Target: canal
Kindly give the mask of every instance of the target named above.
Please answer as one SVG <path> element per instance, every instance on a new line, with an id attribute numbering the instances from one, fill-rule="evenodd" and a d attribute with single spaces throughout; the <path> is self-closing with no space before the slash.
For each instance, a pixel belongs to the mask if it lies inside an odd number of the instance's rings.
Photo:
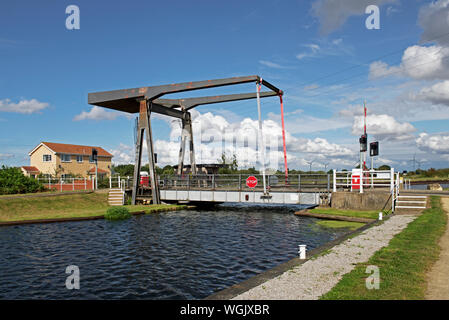
<path id="1" fill-rule="evenodd" d="M 298 244 L 306 244 L 310 250 L 336 238 L 349 230 L 327 228 L 319 226 L 316 219 L 299 217 L 292 214 L 299 206 L 287 208 L 260 206 L 223 205 L 212 210 L 171 212 L 134 217 L 126 221 L 114 222 L 103 220 L 13 226 L 0 228 L 0 299 L 201 299 L 217 291 L 233 285 L 297 256 Z M 65 285 L 67 275 L 65 271 L 68 265 L 77 265 L 80 271 L 80 290 L 68 290 Z"/>

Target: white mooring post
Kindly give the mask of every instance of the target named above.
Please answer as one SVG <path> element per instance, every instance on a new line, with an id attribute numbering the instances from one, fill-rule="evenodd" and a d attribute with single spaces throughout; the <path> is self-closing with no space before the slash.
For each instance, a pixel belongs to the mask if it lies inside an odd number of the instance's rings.
<path id="1" fill-rule="evenodd" d="M 364 190 L 363 191 L 364 178 L 364 174 L 363 167 L 360 171 L 360 181 L 359 179 L 360 185 L 360 193 L 363 194 Z"/>
<path id="2" fill-rule="evenodd" d="M 390 191 L 393 191 L 394 189 L 394 168 L 391 168 L 390 171 Z"/>
<path id="3" fill-rule="evenodd" d="M 299 245 L 299 252 L 298 250 L 299 257 L 301 260 L 305 260 L 306 258 L 306 245 Z"/>

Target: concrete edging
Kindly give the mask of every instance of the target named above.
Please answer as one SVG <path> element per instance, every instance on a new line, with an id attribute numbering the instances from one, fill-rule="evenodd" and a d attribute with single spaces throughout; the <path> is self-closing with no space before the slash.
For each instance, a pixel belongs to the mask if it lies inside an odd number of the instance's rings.
<path id="1" fill-rule="evenodd" d="M 346 221 L 350 222 L 369 223 L 377 220 L 376 219 L 362 218 L 356 217 L 342 216 L 326 214 L 314 213 L 308 212 L 307 208 L 306 210 L 302 210 L 294 213 L 295 215 L 300 216 L 309 217 L 327 220 Z"/>

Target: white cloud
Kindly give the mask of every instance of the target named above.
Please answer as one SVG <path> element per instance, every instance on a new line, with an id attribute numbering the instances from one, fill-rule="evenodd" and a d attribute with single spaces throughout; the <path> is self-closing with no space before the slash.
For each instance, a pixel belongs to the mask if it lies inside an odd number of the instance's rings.
<path id="1" fill-rule="evenodd" d="M 13 154 L 1 153 L 0 154 L 0 160 L 4 160 L 9 159 L 14 157 L 14 155 Z"/>
<path id="2" fill-rule="evenodd" d="M 9 112 L 25 114 L 30 114 L 38 112 L 48 107 L 49 105 L 48 103 L 40 102 L 35 99 L 27 100 L 22 100 L 17 103 L 13 103 L 10 99 L 0 100 L 0 112 Z"/>
<path id="3" fill-rule="evenodd" d="M 223 151 L 229 155 L 235 154 L 241 167 L 255 166 L 259 168 L 258 137 L 258 121 L 247 118 L 234 122 L 229 122 L 221 116 L 209 112 L 202 114 L 194 110 L 192 114 L 194 136 L 195 158 L 197 163 L 216 163 Z M 289 164 L 305 166 L 305 158 L 312 156 L 316 159 L 331 162 L 337 159 L 343 160 L 354 155 L 350 149 L 330 142 L 323 138 L 307 139 L 294 137 L 287 130 L 286 135 L 286 141 Z M 282 130 L 278 121 L 268 119 L 263 121 L 263 128 L 265 144 L 267 149 L 265 160 L 267 166 L 276 169 L 283 166 Z M 167 164 L 177 164 L 179 153 L 181 128 L 177 121 L 169 122 L 171 128 L 170 141 L 162 140 L 155 140 L 154 150 L 158 155 L 158 165 L 163 166 Z M 114 156 L 114 163 L 132 163 L 134 158 L 134 148 L 121 144 L 120 146 L 111 152 Z M 189 144 L 187 140 L 184 163 L 189 163 Z M 144 143 L 144 157 L 146 157 L 146 147 Z"/>
<path id="4" fill-rule="evenodd" d="M 427 41 L 435 39 L 436 42 L 440 44 L 449 44 L 449 38 L 441 35 L 446 34 L 449 26 L 449 0 L 439 0 L 437 1 L 433 1 L 429 4 L 421 8 L 419 14 L 419 23 L 423 29 L 423 32 L 421 37 L 422 41 Z"/>
<path id="5" fill-rule="evenodd" d="M 423 151 L 434 153 L 445 154 L 449 154 L 449 134 L 434 134 L 430 135 L 426 133 L 421 133 L 417 139 L 416 138 L 416 143 L 419 148 Z"/>
<path id="6" fill-rule="evenodd" d="M 95 121 L 104 120 L 115 120 L 118 116 L 122 115 L 120 113 L 113 111 L 108 111 L 104 108 L 96 106 L 93 106 L 89 112 L 84 111 L 80 114 L 75 116 L 73 120 L 75 121 L 88 120 L 97 120 Z"/>
<path id="7" fill-rule="evenodd" d="M 369 76 L 372 80 L 383 77 L 398 73 L 402 71 L 401 68 L 397 67 L 389 67 L 388 64 L 381 61 L 377 61 L 372 63 L 371 63 L 370 67 Z"/>
<path id="8" fill-rule="evenodd" d="M 449 106 L 449 80 L 448 80 L 441 82 L 437 83 L 430 87 L 428 87 L 421 89 L 420 93 L 416 96 L 417 98 L 423 100 L 430 101 L 435 104 L 443 104 L 447 106 Z"/>
<path id="9" fill-rule="evenodd" d="M 267 67 L 277 69 L 285 69 L 286 67 L 276 63 L 269 61 L 263 60 L 259 60 L 259 63 Z"/>
<path id="10" fill-rule="evenodd" d="M 404 76 L 419 80 L 436 79 L 449 79 L 449 62 L 446 60 L 449 55 L 449 48 L 437 46 L 421 46 L 415 45 L 406 49 L 403 55 L 401 64 L 398 66 L 388 66 L 385 62 L 377 61 L 370 64 L 370 78 L 375 79 L 391 75 Z"/>
<path id="11" fill-rule="evenodd" d="M 372 114 L 367 116 L 367 130 L 368 134 L 373 135 L 379 140 L 383 140 L 400 141 L 409 139 L 413 137 L 412 133 L 416 131 L 415 127 L 409 123 L 401 123 L 399 122 L 391 116 L 384 114 L 378 115 Z M 363 133 L 364 127 L 363 120 L 363 116 L 356 116 L 353 123 L 352 132 L 353 135 L 359 135 Z"/>
<path id="12" fill-rule="evenodd" d="M 364 15 L 367 6 L 372 5 L 376 5 L 381 6 L 389 3 L 393 4 L 398 2 L 395 0 L 337 0 L 339 1 L 331 0 L 316 0 L 312 5 L 311 11 L 313 15 L 317 17 L 320 23 L 320 32 L 325 35 L 333 32 L 343 26 L 347 19 L 352 16 L 357 16 Z M 364 20 L 361 26 L 364 27 Z"/>
<path id="13" fill-rule="evenodd" d="M 134 154 L 134 150 L 135 149 L 130 146 L 120 143 L 117 149 L 110 150 L 110 153 L 114 156 L 112 160 L 114 164 L 126 164 L 133 163 L 134 161 L 133 152 Z"/>

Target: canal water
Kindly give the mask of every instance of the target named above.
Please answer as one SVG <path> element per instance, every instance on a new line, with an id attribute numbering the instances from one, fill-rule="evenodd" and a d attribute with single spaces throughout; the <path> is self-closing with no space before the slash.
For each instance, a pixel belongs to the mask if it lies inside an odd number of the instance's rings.
<path id="1" fill-rule="evenodd" d="M 428 184 L 418 184 L 416 185 L 412 185 L 410 186 L 411 190 L 427 190 L 428 186 Z M 449 184 L 443 184 L 445 183 L 441 184 L 439 185 L 441 185 L 443 189 L 449 188 Z"/>
<path id="2" fill-rule="evenodd" d="M 298 244 L 306 244 L 310 250 L 336 238 L 349 230 L 324 228 L 316 224 L 317 219 L 298 217 L 292 214 L 299 206 L 286 208 L 261 206 L 222 205 L 215 209 L 198 211 L 190 210 L 140 216 L 124 221 L 114 222 L 103 220 L 0 227 L 0 299 L 201 299 L 219 290 L 224 289 L 289 260 L 297 255 Z M 77 265 L 80 271 L 80 290 L 67 290 L 65 283 L 68 276 L 65 272 L 68 265 Z"/>

